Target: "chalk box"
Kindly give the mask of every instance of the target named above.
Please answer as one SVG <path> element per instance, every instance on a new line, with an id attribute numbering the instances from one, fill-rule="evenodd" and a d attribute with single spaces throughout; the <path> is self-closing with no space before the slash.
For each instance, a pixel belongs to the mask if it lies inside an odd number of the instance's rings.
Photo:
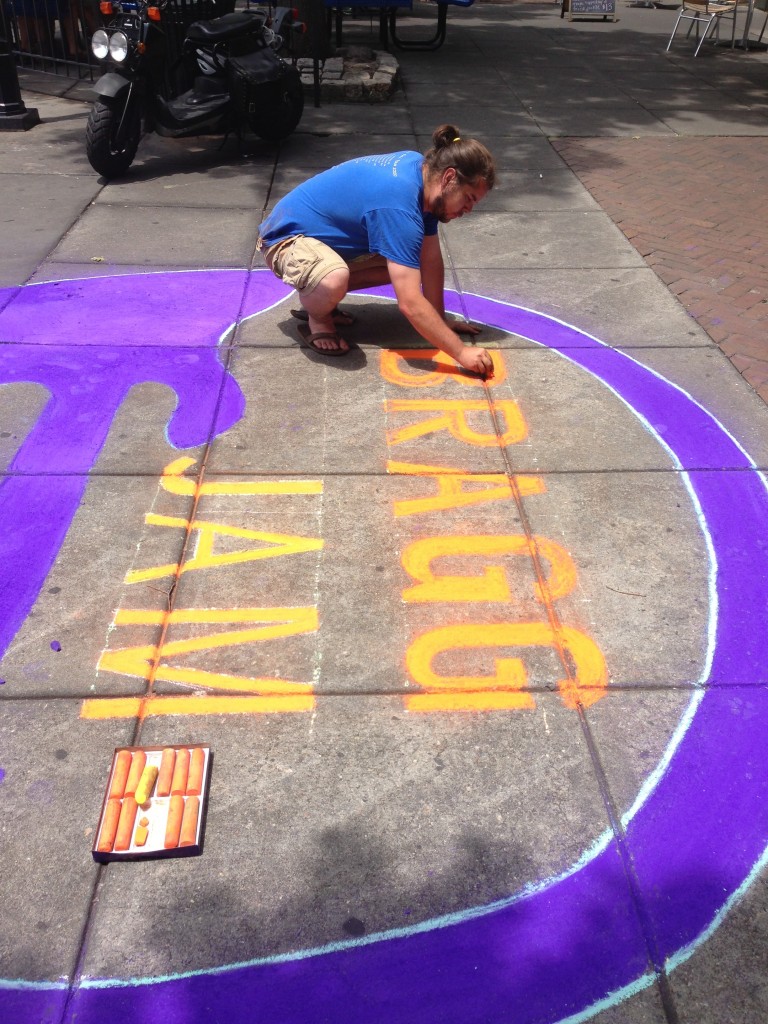
<path id="1" fill-rule="evenodd" d="M 213 755 L 209 746 L 204 744 L 183 744 L 147 747 L 116 747 L 113 755 L 92 851 L 93 860 L 102 862 L 190 856 L 200 855 L 203 851 L 203 842 Z M 112 787 L 121 753 L 126 752 L 131 756 L 132 762 L 136 754 L 146 756 L 146 766 L 156 766 L 160 768 L 163 752 L 171 749 L 178 756 L 178 751 L 188 751 L 191 757 L 193 751 L 202 750 L 204 759 L 199 798 L 199 808 L 193 842 L 189 845 L 166 847 L 165 841 L 171 796 L 156 796 L 159 779 L 153 785 L 149 802 L 138 806 L 131 832 L 130 844 L 126 850 L 99 849 Z M 136 834 L 140 821 L 145 817 L 149 819 L 147 840 L 142 847 L 136 844 Z M 191 799 L 186 793 L 182 796 L 185 804 Z M 126 797 L 120 797 L 121 809 Z"/>

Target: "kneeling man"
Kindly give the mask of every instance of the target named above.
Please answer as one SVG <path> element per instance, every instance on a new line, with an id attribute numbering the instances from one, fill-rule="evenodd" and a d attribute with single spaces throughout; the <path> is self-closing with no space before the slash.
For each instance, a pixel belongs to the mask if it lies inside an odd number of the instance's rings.
<path id="1" fill-rule="evenodd" d="M 485 376 L 493 373 L 492 359 L 485 349 L 465 344 L 458 334 L 477 335 L 479 329 L 462 321 L 446 322 L 444 306 L 444 269 L 437 226 L 469 213 L 494 185 L 495 169 L 491 153 L 477 140 L 461 138 L 455 126 L 442 125 L 433 132 L 433 147 L 424 155 L 409 151 L 357 158 L 336 166 L 304 182 L 281 200 L 260 227 L 259 247 L 270 270 L 298 291 L 302 309 L 294 314 L 307 321 L 299 328 L 307 345 L 324 356 L 344 356 L 350 349 L 336 328 L 353 320 L 337 306 L 348 292 L 392 283 L 400 311 L 427 342 L 451 356 L 464 368 Z"/>

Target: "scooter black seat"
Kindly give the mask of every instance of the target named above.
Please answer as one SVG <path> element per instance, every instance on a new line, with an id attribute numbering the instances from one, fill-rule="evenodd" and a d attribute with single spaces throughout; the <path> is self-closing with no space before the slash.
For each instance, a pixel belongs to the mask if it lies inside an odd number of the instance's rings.
<path id="1" fill-rule="evenodd" d="M 254 12 L 240 11 L 226 14 L 212 20 L 193 22 L 187 31 L 187 39 L 193 42 L 204 43 L 215 43 L 224 42 L 248 32 L 260 29 L 264 21 L 263 16 Z"/>

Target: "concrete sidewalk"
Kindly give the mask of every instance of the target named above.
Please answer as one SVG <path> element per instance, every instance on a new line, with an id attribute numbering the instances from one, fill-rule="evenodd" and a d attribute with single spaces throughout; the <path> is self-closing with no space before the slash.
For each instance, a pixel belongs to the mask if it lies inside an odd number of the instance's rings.
<path id="1" fill-rule="evenodd" d="M 399 53 L 403 88 L 388 104 L 308 106 L 299 129 L 278 151 L 265 144 L 247 160 L 213 140 L 144 140 L 130 175 L 108 185 L 89 170 L 83 150 L 88 87 L 24 72 L 24 97 L 44 122 L 0 147 L 0 384 L 2 645 L 0 1017 L 11 1024 L 105 1023 L 424 1024 L 757 1024 L 768 1017 L 766 675 L 768 410 L 764 401 L 765 218 L 761 211 L 768 118 L 766 53 L 666 43 L 676 12 L 617 3 L 618 22 L 563 20 L 550 2 L 451 10 L 447 43 L 438 53 Z M 452 309 L 480 323 L 498 370 L 487 386 L 432 360 L 385 290 L 352 298 L 354 353 L 333 363 L 299 348 L 289 292 L 264 271 L 254 245 L 262 214 L 306 175 L 354 155 L 428 146 L 431 130 L 445 120 L 484 140 L 498 157 L 500 184 L 474 213 L 442 232 Z M 209 743 L 214 756 L 203 856 L 97 865 L 90 856 L 111 757 L 116 746 Z M 375 28 L 361 20 L 349 32 L 375 42 Z"/>

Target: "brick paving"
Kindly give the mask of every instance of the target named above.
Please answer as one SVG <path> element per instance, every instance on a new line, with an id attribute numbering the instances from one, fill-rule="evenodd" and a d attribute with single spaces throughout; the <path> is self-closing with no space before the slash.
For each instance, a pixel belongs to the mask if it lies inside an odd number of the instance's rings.
<path id="1" fill-rule="evenodd" d="M 596 200 L 689 313 L 702 326 L 762 398 L 768 403 L 768 138 L 720 137 L 637 138 L 633 139 L 558 139 L 553 145 Z"/>

